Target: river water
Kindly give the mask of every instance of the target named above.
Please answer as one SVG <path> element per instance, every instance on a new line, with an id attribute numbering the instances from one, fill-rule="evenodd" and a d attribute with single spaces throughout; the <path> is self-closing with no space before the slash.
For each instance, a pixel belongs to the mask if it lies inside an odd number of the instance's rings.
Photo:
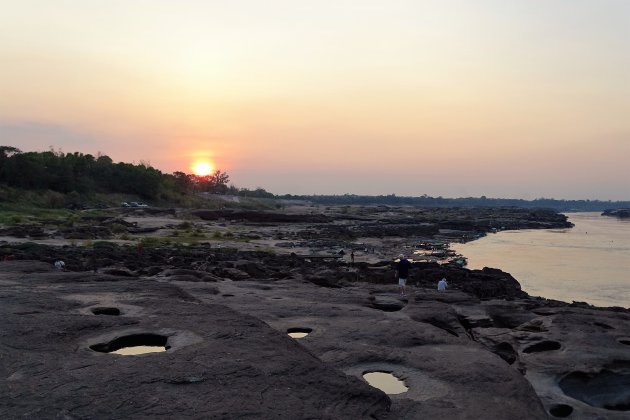
<path id="1" fill-rule="evenodd" d="M 465 244 L 452 244 L 451 248 L 468 258 L 468 268 L 475 269 L 486 267 L 498 268 L 509 273 L 518 280 L 524 291 L 533 296 L 538 296 L 565 301 L 582 301 L 599 306 L 615 306 L 630 307 L 630 220 L 622 220 L 612 217 L 600 216 L 600 213 L 565 213 L 576 226 L 566 229 L 502 231 Z"/>

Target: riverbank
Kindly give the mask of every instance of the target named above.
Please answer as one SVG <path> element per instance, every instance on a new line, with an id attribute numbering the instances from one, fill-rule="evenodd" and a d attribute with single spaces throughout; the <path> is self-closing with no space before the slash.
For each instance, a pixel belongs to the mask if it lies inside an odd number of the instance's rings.
<path id="1" fill-rule="evenodd" d="M 500 271 L 477 272 L 456 268 L 466 275 L 447 292 L 435 292 L 434 281 L 410 286 L 408 299 L 400 300 L 389 270 L 374 270 L 390 280 L 383 284 L 355 281 L 352 269 L 338 262 L 222 250 L 216 252 L 144 255 L 146 265 L 137 271 L 109 268 L 76 272 L 55 270 L 50 264 L 29 260 L 0 262 L 0 280 L 4 377 L 0 381 L 6 392 L 1 414 L 6 418 L 26 416 L 120 417 L 131 418 L 162 415 L 234 418 L 245 416 L 299 418 L 307 417 L 404 419 L 427 418 L 547 418 L 547 413 L 571 413 L 579 417 L 624 418 L 627 398 L 625 355 L 630 341 L 630 313 L 519 296 L 518 283 Z M 387 371 L 404 381 L 409 391 L 388 397 L 362 380 L 364 372 Z M 117 348 L 115 342 L 149 346 L 157 336 L 167 351 L 137 356 L 119 356 L 92 349 Z M 294 330 L 310 333 L 297 342 L 286 334 Z M 465 282 L 477 284 L 470 292 L 454 289 Z M 604 394 L 597 387 L 610 381 Z"/>
<path id="2" fill-rule="evenodd" d="M 542 418 L 563 416 L 622 418 L 628 403 L 625 357 L 630 341 L 630 312 L 529 297 L 511 275 L 496 269 L 470 270 L 443 261 L 414 264 L 408 299 L 399 299 L 393 276 L 392 255 L 413 250 L 418 241 L 460 237 L 462 232 L 481 234 L 498 220 L 472 221 L 474 211 L 514 218 L 514 210 L 452 210 L 446 215 L 414 209 L 322 209 L 321 214 L 305 214 L 303 208 L 285 210 L 292 220 L 277 221 L 271 216 L 209 214 L 192 220 L 187 212 L 133 213 L 72 226 L 71 235 L 99 235 L 126 227 L 127 241 L 117 245 L 98 237 L 78 239 L 63 237 L 48 227 L 40 230 L 61 242 L 56 246 L 8 243 L 1 245 L 0 280 L 4 372 L 0 385 L 8 395 L 2 417 L 141 417 L 161 415 L 235 418 L 244 416 L 298 418 Z M 408 392 L 389 396 L 366 384 L 361 375 L 374 371 L 391 372 L 406 383 Z M 121 356 L 101 352 L 123 343 L 144 344 L 159 342 L 166 351 L 138 356 Z M 438 278 L 448 277 L 450 290 L 439 294 L 435 289 Z M 297 331 L 309 333 L 298 341 L 286 334 Z M 51 263 L 63 258 L 66 270 L 56 270 Z M 521 213 L 521 225 L 552 222 L 529 220 Z M 372 232 L 372 236 L 343 236 L 350 232 Z M 607 383 L 606 394 L 596 391 L 600 383 Z M 353 264 L 348 251 L 356 252 Z"/>
<path id="3" fill-rule="evenodd" d="M 529 294 L 571 302 L 581 301 L 600 306 L 615 306 L 630 307 L 630 292 L 627 286 L 627 277 L 630 270 L 630 221 L 603 216 L 599 213 L 566 213 L 567 217 L 575 226 L 569 229 L 533 230 L 506 231 L 484 237 L 477 241 L 464 244 L 451 244 L 454 251 L 467 257 L 469 268 L 498 267 L 511 273 Z"/>

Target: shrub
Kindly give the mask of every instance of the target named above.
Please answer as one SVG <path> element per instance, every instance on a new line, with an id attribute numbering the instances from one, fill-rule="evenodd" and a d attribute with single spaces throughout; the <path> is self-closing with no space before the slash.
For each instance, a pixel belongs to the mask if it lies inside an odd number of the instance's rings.
<path id="1" fill-rule="evenodd" d="M 161 242 L 160 238 L 156 237 L 143 237 L 140 241 L 140 243 L 143 247 L 148 248 L 155 248 L 160 246 Z"/>
<path id="2" fill-rule="evenodd" d="M 115 234 L 120 234 L 128 232 L 128 230 L 126 226 L 122 224 L 118 223 L 113 223 L 110 227 L 111 232 Z"/>
<path id="3" fill-rule="evenodd" d="M 188 221 L 185 221 L 176 226 L 179 229 L 186 230 L 190 230 L 194 227 L 193 223 L 192 223 Z"/>

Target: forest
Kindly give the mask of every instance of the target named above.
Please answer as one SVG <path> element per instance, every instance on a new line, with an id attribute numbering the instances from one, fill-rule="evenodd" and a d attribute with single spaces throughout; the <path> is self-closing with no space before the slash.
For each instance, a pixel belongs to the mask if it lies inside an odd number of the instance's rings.
<path id="1" fill-rule="evenodd" d="M 72 153 L 51 150 L 44 152 L 23 152 L 12 146 L 0 146 L 0 183 L 10 187 L 29 190 L 49 190 L 65 194 L 72 193 L 84 194 L 99 193 L 118 193 L 129 194 L 150 200 L 163 198 L 172 193 L 181 194 L 199 192 L 205 192 L 218 194 L 241 193 L 237 188 L 228 186 L 230 175 L 219 170 L 208 176 L 199 176 L 177 172 L 168 175 L 145 163 L 135 164 L 120 162 L 115 164 L 110 157 L 100 154 L 96 156 L 76 152 Z"/>

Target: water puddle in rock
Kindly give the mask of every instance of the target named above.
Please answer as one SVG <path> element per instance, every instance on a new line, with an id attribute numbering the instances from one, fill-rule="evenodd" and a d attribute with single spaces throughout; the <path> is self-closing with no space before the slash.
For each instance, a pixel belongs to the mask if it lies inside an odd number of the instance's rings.
<path id="1" fill-rule="evenodd" d="M 630 374 L 623 370 L 619 372 L 613 371 L 607 369 L 603 369 L 597 373 L 576 371 L 570 373 L 561 379 L 559 383 L 560 388 L 567 395 L 594 407 L 617 411 L 630 411 Z M 620 367 L 624 369 L 627 365 L 625 361 L 620 361 Z"/>
<path id="2" fill-rule="evenodd" d="M 171 347 L 167 345 L 168 337 L 156 334 L 136 334 L 120 337 L 108 342 L 91 345 L 90 349 L 97 352 L 121 355 L 138 355 L 150 353 L 164 352 Z"/>
<path id="3" fill-rule="evenodd" d="M 400 394 L 408 391 L 408 388 L 403 381 L 392 374 L 387 372 L 368 372 L 363 374 L 363 378 L 373 387 L 377 388 L 389 395 Z"/>
<path id="4" fill-rule="evenodd" d="M 308 328 L 290 328 L 287 330 L 287 334 L 291 337 L 295 339 L 300 339 L 305 337 L 312 332 L 312 329 Z"/>
<path id="5" fill-rule="evenodd" d="M 111 354 L 126 355 L 137 355 L 151 353 L 165 352 L 166 348 L 163 346 L 135 346 L 131 347 L 125 347 L 111 352 Z"/>
<path id="6" fill-rule="evenodd" d="M 120 310 L 118 308 L 110 307 L 95 307 L 97 308 L 92 308 L 91 312 L 96 315 L 101 315 L 118 316 L 121 314 Z"/>

